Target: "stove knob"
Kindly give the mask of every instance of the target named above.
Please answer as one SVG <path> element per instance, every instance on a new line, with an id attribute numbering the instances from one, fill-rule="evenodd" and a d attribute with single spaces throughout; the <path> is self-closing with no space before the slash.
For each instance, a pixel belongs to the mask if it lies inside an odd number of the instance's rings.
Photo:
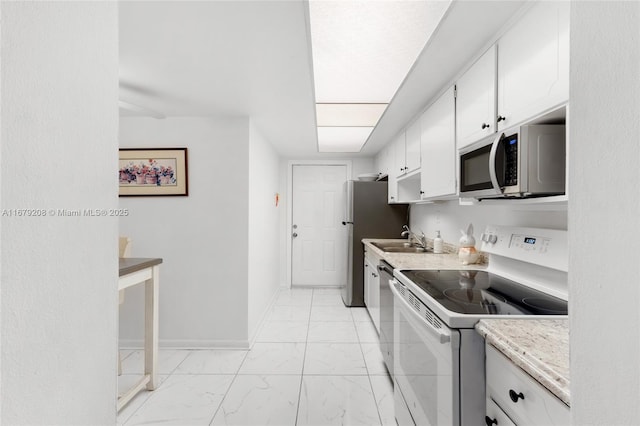
<path id="1" fill-rule="evenodd" d="M 495 235 L 489 235 L 489 243 L 494 244 L 497 242 L 497 236 Z"/>

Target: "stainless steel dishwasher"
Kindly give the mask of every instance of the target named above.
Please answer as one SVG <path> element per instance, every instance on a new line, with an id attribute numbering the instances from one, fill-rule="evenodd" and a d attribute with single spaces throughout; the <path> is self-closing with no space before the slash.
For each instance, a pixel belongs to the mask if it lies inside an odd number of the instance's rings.
<path id="1" fill-rule="evenodd" d="M 393 294 L 390 287 L 390 283 L 393 279 L 393 267 L 388 263 L 382 260 L 378 267 L 380 274 L 380 334 L 379 339 L 381 352 L 383 356 L 386 367 L 391 377 L 393 378 L 393 357 L 394 313 L 394 305 Z"/>

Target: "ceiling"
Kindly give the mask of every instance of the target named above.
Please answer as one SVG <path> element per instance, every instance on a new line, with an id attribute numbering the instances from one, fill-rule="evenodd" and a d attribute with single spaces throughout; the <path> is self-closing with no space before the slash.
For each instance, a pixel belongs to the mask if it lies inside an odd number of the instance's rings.
<path id="1" fill-rule="evenodd" d="M 299 158 L 336 158 L 373 156 L 392 139 L 422 110 L 474 60 L 509 20 L 527 2 L 504 0 L 453 1 L 398 90 L 360 153 L 318 153 L 317 144 L 314 86 L 307 0 L 207 1 L 142 1 L 120 0 L 120 100 L 168 116 L 249 116 L 282 157 Z M 152 113 L 120 110 L 122 115 L 148 116 Z"/>
<path id="2" fill-rule="evenodd" d="M 317 153 L 317 143 L 311 57 L 308 38 L 306 4 L 301 0 L 289 1 L 124 1 L 120 3 L 120 99 L 167 116 L 248 116 L 281 155 L 294 157 L 325 156 Z M 143 116 L 149 113 L 121 110 L 121 116 Z"/>

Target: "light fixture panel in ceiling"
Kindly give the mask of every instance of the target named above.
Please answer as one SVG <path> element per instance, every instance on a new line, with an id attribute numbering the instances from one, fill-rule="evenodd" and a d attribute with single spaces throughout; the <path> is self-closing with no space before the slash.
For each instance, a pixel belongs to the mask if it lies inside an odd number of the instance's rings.
<path id="1" fill-rule="evenodd" d="M 376 125 L 386 108 L 387 104 L 334 104 L 316 104 L 317 126 L 332 127 L 373 127 Z"/>

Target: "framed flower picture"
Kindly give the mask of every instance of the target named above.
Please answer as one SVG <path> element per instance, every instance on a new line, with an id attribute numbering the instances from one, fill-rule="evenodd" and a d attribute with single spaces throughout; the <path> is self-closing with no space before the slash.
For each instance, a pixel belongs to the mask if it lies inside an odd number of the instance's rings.
<path id="1" fill-rule="evenodd" d="M 124 148 L 119 150 L 119 196 L 188 196 L 187 148 L 158 148 L 148 149 Z"/>

